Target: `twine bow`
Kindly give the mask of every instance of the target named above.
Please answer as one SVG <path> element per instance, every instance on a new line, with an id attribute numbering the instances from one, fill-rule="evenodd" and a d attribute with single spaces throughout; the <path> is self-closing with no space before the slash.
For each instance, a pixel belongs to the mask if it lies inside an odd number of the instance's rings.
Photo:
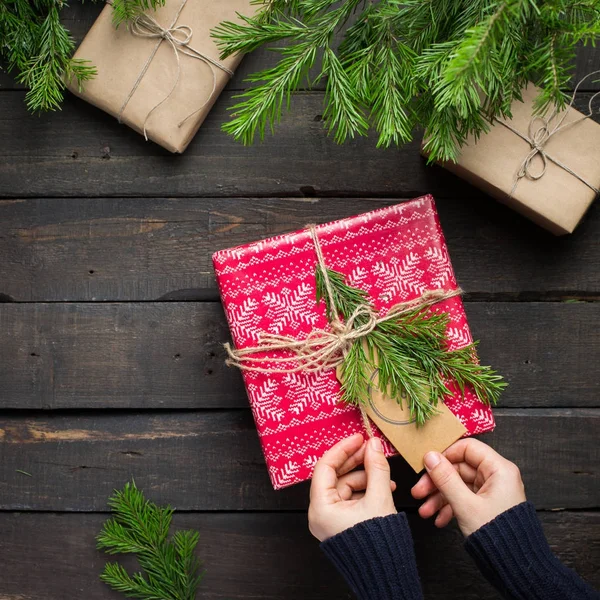
<path id="1" fill-rule="evenodd" d="M 165 28 L 148 14 L 143 13 L 133 19 L 129 27 L 130 32 L 134 37 L 157 39 L 156 43 L 127 97 L 125 99 L 118 113 L 118 121 L 121 122 L 123 113 L 147 72 L 161 44 L 166 41 L 173 50 L 177 64 L 177 75 L 169 93 L 148 112 L 143 123 L 143 133 L 147 142 L 147 123 L 152 114 L 170 98 L 177 88 L 181 75 L 181 67 L 180 54 L 184 54 L 205 63 L 211 70 L 213 81 L 212 90 L 203 104 L 184 118 L 178 125 L 179 128 L 188 120 L 206 106 L 214 96 L 217 85 L 217 78 L 215 67 L 226 73 L 231 77 L 234 73 L 227 66 L 190 46 L 193 35 L 193 29 L 187 25 L 177 25 L 180 16 L 188 0 L 183 0 L 170 24 Z"/>
<path id="2" fill-rule="evenodd" d="M 429 290 L 419 297 L 409 301 L 396 304 L 383 316 L 378 313 L 368 304 L 359 305 L 343 322 L 335 307 L 334 295 L 315 225 L 309 225 L 308 229 L 314 244 L 320 270 L 328 297 L 332 317 L 328 329 L 315 329 L 302 341 L 289 336 L 266 333 L 261 334 L 258 346 L 235 349 L 228 343 L 224 344 L 228 355 L 226 364 L 243 370 L 267 374 L 307 372 L 318 372 L 328 369 L 333 369 L 342 363 L 349 348 L 355 341 L 363 338 L 373 331 L 380 323 L 395 319 L 418 308 L 426 307 L 461 294 L 462 290 L 458 288 L 453 290 Z M 261 353 L 287 350 L 288 356 L 256 356 Z"/>
<path id="3" fill-rule="evenodd" d="M 546 152 L 545 147 L 549 140 L 557 134 L 593 116 L 593 102 L 600 92 L 596 92 L 590 99 L 588 103 L 588 113 L 569 123 L 562 124 L 571 110 L 580 85 L 589 77 L 600 74 L 600 70 L 588 74 L 579 81 L 575 88 L 568 107 L 554 125 L 553 121 L 558 117 L 558 109 L 554 108 L 549 117 L 534 116 L 528 126 L 528 135 L 524 134 L 505 121 L 498 119 L 496 121 L 511 131 L 529 144 L 531 149 L 522 162 L 516 175 L 510 195 L 512 197 L 520 180 L 524 177 L 533 181 L 539 180 L 547 173 L 548 161 L 553 163 L 579 180 L 597 194 L 600 190 L 565 164 Z M 538 157 L 542 160 L 542 169 L 537 174 L 532 170 L 533 161 Z M 536 130 L 537 122 L 541 123 Z"/>

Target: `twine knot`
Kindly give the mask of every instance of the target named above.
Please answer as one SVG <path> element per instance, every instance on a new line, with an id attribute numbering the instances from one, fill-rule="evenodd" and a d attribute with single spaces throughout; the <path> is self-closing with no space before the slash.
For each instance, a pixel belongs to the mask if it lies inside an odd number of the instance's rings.
<path id="1" fill-rule="evenodd" d="M 529 124 L 528 131 L 529 135 L 527 140 L 530 146 L 531 150 L 524 160 L 518 174 L 518 178 L 526 177 L 531 180 L 537 180 L 542 178 L 546 173 L 548 162 L 548 158 L 544 149 L 546 144 L 551 138 L 550 128 L 548 120 L 541 117 L 534 117 Z M 534 159 L 539 156 L 542 161 L 542 170 L 538 173 L 532 172 L 532 166 Z M 538 120 L 543 123 L 534 131 L 535 124 Z"/>
<path id="2" fill-rule="evenodd" d="M 572 122 L 562 124 L 571 110 L 579 87 L 588 77 L 600 74 L 600 70 L 589 73 L 577 83 L 569 104 L 563 114 L 559 119 L 558 108 L 554 109 L 548 118 L 539 116 L 533 116 L 529 123 L 527 135 L 514 128 L 511 124 L 500 119 L 495 120 L 529 144 L 530 151 L 523 160 L 516 174 L 510 194 L 512 198 L 520 180 L 524 177 L 533 181 L 539 180 L 546 174 L 549 161 L 553 163 L 576 178 L 597 194 L 600 190 L 568 166 L 546 152 L 545 147 L 551 138 L 561 132 L 593 116 L 593 102 L 600 92 L 593 94 L 588 103 L 588 112 Z M 542 170 L 536 174 L 532 168 L 533 162 L 538 156 L 542 162 Z M 535 129 L 537 122 L 541 122 L 540 126 Z"/>
<path id="3" fill-rule="evenodd" d="M 152 17 L 144 13 L 135 18 L 130 25 L 130 32 L 137 37 L 156 38 L 160 38 L 178 46 L 185 46 L 189 44 L 193 35 L 193 30 L 188 25 L 180 25 L 167 27 L 163 27 Z"/>
<path id="4" fill-rule="evenodd" d="M 118 113 L 118 121 L 121 122 L 124 110 L 137 90 L 157 52 L 163 42 L 168 43 L 174 52 L 177 67 L 175 80 L 168 94 L 149 111 L 144 120 L 142 129 L 146 141 L 148 140 L 147 129 L 147 123 L 152 114 L 172 96 L 178 85 L 181 75 L 181 67 L 180 54 L 184 54 L 190 57 L 204 62 L 210 70 L 212 75 L 212 90 L 204 102 L 177 124 L 180 128 L 184 123 L 203 109 L 212 100 L 217 88 L 217 79 L 215 67 L 233 77 L 233 71 L 219 61 L 195 49 L 189 45 L 193 36 L 193 29 L 186 25 L 176 25 L 183 10 L 189 0 L 183 0 L 176 12 L 172 22 L 168 26 L 164 27 L 148 14 L 143 13 L 135 17 L 128 27 L 131 34 L 136 37 L 154 39 L 158 40 L 128 95 L 125 99 Z"/>
<path id="5" fill-rule="evenodd" d="M 259 372 L 264 374 L 310 372 L 320 372 L 327 369 L 333 369 L 343 363 L 349 349 L 354 343 L 370 334 L 381 323 L 392 320 L 417 309 L 426 307 L 461 294 L 463 290 L 428 290 L 418 298 L 392 306 L 385 315 L 380 315 L 368 302 L 358 305 L 353 312 L 342 320 L 336 308 L 334 293 L 317 233 L 315 225 L 309 225 L 308 229 L 312 238 L 317 258 L 317 264 L 327 293 L 330 322 L 328 329 L 318 329 L 311 331 L 305 339 L 299 340 L 289 336 L 266 333 L 260 334 L 258 346 L 234 349 L 228 344 L 224 344 L 228 357 L 226 364 L 247 371 Z M 264 353 L 282 352 L 288 353 L 282 356 L 264 356 Z"/>

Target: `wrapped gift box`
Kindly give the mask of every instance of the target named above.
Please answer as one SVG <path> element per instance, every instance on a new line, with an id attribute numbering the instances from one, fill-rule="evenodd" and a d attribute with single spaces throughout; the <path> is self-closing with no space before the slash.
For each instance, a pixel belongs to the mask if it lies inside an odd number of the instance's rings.
<path id="1" fill-rule="evenodd" d="M 552 117 L 551 109 L 544 115 L 548 122 L 548 132 L 558 125 L 566 126 L 545 141 L 544 120 L 534 117 L 534 102 L 540 90 L 530 84 L 522 93 L 523 102 L 517 100 L 511 105 L 512 119 L 503 124 L 495 121 L 488 133 L 481 135 L 477 141 L 471 136 L 462 148 L 457 162 L 446 162 L 441 165 L 556 235 L 572 233 L 594 200 L 600 187 L 600 125 L 589 118 L 583 120 L 583 114 L 572 108 L 565 114 L 561 112 Z M 542 155 L 538 152 L 533 153 L 528 170 L 528 175 L 518 176 L 524 166 L 524 161 L 534 149 L 528 140 L 542 142 L 541 148 L 547 155 L 545 173 L 536 179 L 544 170 Z M 422 147 L 422 155 L 427 156 L 426 149 Z M 574 173 L 559 166 L 553 159 Z"/>
<path id="2" fill-rule="evenodd" d="M 147 137 L 172 152 L 179 153 L 184 151 L 198 130 L 241 59 L 241 55 L 231 56 L 220 61 L 218 48 L 210 34 L 211 30 L 222 22 L 239 20 L 237 13 L 252 15 L 258 7 L 250 0 L 167 0 L 165 5 L 147 13 L 161 28 L 173 35 L 174 43 L 153 35 L 144 27 L 141 31 L 142 35 L 133 35 L 132 28 L 122 23 L 117 29 L 113 23 L 112 6 L 107 4 L 75 53 L 74 58 L 90 61 L 97 69 L 97 75 L 80 90 L 75 82 L 69 82 L 69 88 L 73 93 L 117 118 L 140 133 L 146 132 Z M 197 50 L 204 58 L 189 56 Z M 190 34 L 188 45 L 179 44 Z"/>
<path id="3" fill-rule="evenodd" d="M 427 289 L 454 290 L 457 285 L 432 196 L 425 197 L 316 227 L 327 266 L 346 275 L 348 283 L 368 292 L 376 309 L 383 312 L 395 304 L 420 297 Z M 288 335 L 301 339 L 314 329 L 327 327 L 324 303 L 316 303 L 315 275 L 316 255 L 310 232 L 303 230 L 215 253 L 213 260 L 223 304 L 236 348 L 256 346 L 262 332 Z M 314 465 L 326 450 L 342 439 L 356 432 L 365 433 L 359 409 L 340 403 L 340 386 L 334 370 L 315 373 L 264 374 L 244 371 L 243 375 L 255 421 L 273 486 L 278 489 L 310 478 Z M 494 429 L 494 419 L 490 408 L 479 401 L 469 389 L 463 398 L 459 392 L 445 399 L 446 405 L 465 427 L 469 436 Z M 461 299 L 454 297 L 432 306 L 432 310 L 447 312 L 451 316 L 447 334 L 449 349 L 461 348 L 472 342 Z M 395 453 L 393 448 L 384 438 L 384 446 L 387 456 Z"/>

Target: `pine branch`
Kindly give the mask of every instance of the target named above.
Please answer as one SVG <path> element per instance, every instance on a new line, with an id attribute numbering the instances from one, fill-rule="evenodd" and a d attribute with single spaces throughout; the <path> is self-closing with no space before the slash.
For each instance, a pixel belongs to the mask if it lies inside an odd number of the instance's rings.
<path id="1" fill-rule="evenodd" d="M 429 160 L 455 160 L 468 135 L 478 136 L 487 131 L 493 117 L 510 117 L 510 108 L 528 80 L 544 89 L 536 105 L 540 111 L 554 103 L 564 107 L 566 89 L 572 72 L 574 50 L 577 42 L 594 43 L 600 35 L 600 0 L 435 0 L 380 0 L 375 3 L 356 0 L 273 0 L 264 11 L 239 23 L 223 23 L 214 33 L 223 55 L 252 51 L 265 44 L 278 44 L 274 51 L 281 56 L 275 66 L 247 78 L 253 86 L 241 95 L 242 101 L 232 108 L 232 119 L 223 128 L 247 145 L 280 120 L 284 103 L 289 110 L 292 93 L 308 84 L 308 72 L 321 61 L 319 78 L 326 78 L 324 124 L 339 143 L 374 128 L 378 135 L 378 146 L 399 145 L 411 140 L 415 125 L 426 129 Z M 356 13 L 355 23 L 344 29 L 349 17 Z M 343 39 L 338 45 L 337 36 L 341 31 Z"/>
<path id="2" fill-rule="evenodd" d="M 119 563 L 107 563 L 100 580 L 129 597 L 147 600 L 193 600 L 202 577 L 201 564 L 194 553 L 199 537 L 198 533 L 193 531 L 177 531 L 171 540 L 167 539 L 173 513 L 172 507 L 160 507 L 144 498 L 133 482 L 126 484 L 123 490 L 114 492 L 109 501 L 114 517 L 106 521 L 97 539 L 97 547 L 109 554 L 135 554 L 143 571 L 130 576 Z"/>
<path id="3" fill-rule="evenodd" d="M 29 89 L 25 97 L 28 108 L 33 112 L 55 110 L 61 107 L 68 82 L 74 81 L 80 89 L 97 74 L 95 67 L 87 61 L 72 58 L 76 43 L 60 20 L 61 9 L 66 6 L 65 0 L 0 0 L 0 58 L 9 72 L 15 72 L 17 81 L 26 85 Z M 113 0 L 113 17 L 116 25 L 126 22 L 146 10 L 155 9 L 165 4 L 165 0 Z"/>
<path id="4" fill-rule="evenodd" d="M 498 374 L 489 367 L 480 365 L 476 360 L 475 344 L 456 350 L 448 350 L 446 338 L 449 316 L 426 309 L 418 308 L 393 320 L 380 322 L 375 329 L 361 340 L 356 340 L 349 349 L 341 366 L 341 375 L 343 400 L 351 404 L 365 404 L 368 400 L 371 374 L 377 369 L 379 389 L 383 390 L 401 405 L 406 402 L 411 416 L 419 427 L 437 413 L 437 407 L 451 392 L 447 384 L 452 381 L 464 395 L 466 388 L 471 388 L 480 400 L 486 404 L 495 404 L 506 385 Z M 332 270 L 327 270 L 333 294 L 333 302 L 339 317 L 347 318 L 361 305 L 371 305 L 367 295 L 364 291 L 346 284 L 343 275 Z M 317 301 L 325 300 L 328 319 L 332 319 L 334 315 L 322 272 L 316 269 Z"/>
<path id="5" fill-rule="evenodd" d="M 113 14 L 113 22 L 117 28 L 120 24 L 127 23 L 144 12 L 150 10 L 155 10 L 160 7 L 165 5 L 166 0 L 112 0 Z"/>

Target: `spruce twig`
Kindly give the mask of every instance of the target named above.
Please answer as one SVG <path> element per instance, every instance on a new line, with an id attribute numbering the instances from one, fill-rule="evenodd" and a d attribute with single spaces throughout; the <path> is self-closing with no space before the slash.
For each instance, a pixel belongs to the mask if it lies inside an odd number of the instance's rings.
<path id="1" fill-rule="evenodd" d="M 199 537 L 196 531 L 177 531 L 169 541 L 168 536 L 174 510 L 170 507 L 160 507 L 144 498 L 143 494 L 133 482 L 126 484 L 122 491 L 115 491 L 108 501 L 114 516 L 106 522 L 97 538 L 97 547 L 109 554 L 135 554 L 143 571 L 130 575 L 119 563 L 107 563 L 100 579 L 117 591 L 124 593 L 128 597 L 149 600 L 193 600 L 202 577 L 201 564 L 194 553 Z"/>
<path id="2" fill-rule="evenodd" d="M 449 315 L 419 308 L 393 320 L 379 323 L 373 331 L 362 339 L 354 341 L 347 353 L 341 368 L 342 393 L 344 401 L 355 405 L 368 402 L 369 375 L 378 368 L 378 386 L 401 405 L 405 400 L 411 416 L 419 427 L 437 412 L 437 405 L 452 392 L 447 385 L 453 381 L 463 395 L 469 386 L 481 401 L 487 404 L 495 404 L 506 384 L 499 375 L 488 366 L 479 365 L 476 358 L 475 343 L 457 350 L 447 350 L 446 334 L 449 320 Z M 327 270 L 336 311 L 340 317 L 349 317 L 362 303 L 372 307 L 365 292 L 357 288 L 347 285 L 342 274 L 332 270 Z M 328 319 L 334 316 L 326 290 L 322 272 L 316 269 L 317 302 L 324 298 Z"/>
<path id="3" fill-rule="evenodd" d="M 60 21 L 61 10 L 68 5 L 66 0 L 0 0 L 0 60 L 8 72 L 15 72 L 17 81 L 26 85 L 29 89 L 25 98 L 28 107 L 33 113 L 59 109 L 63 101 L 67 82 L 75 81 L 80 88 L 89 80 L 96 75 L 96 68 L 88 61 L 73 59 L 72 55 L 75 49 L 75 42 L 66 28 Z M 143 11 L 157 8 L 164 5 L 166 0 L 113 0 L 113 19 L 116 26 L 135 17 Z"/>
<path id="4" fill-rule="evenodd" d="M 542 111 L 552 103 L 565 107 L 564 89 L 569 83 L 577 43 L 594 44 L 600 35 L 600 0 L 435 0 L 380 0 L 373 2 L 362 0 L 267 0 L 267 8 L 252 18 L 246 18 L 240 23 L 224 22 L 212 32 L 224 57 L 234 52 L 250 52 L 267 43 L 280 58 L 274 66 L 247 78 L 253 85 L 239 96 L 240 100 L 232 109 L 232 119 L 222 128 L 246 145 L 280 121 L 284 103 L 288 109 L 293 91 L 315 84 L 309 78 L 309 69 L 320 66 L 319 79 L 326 78 L 324 123 L 339 143 L 375 128 L 379 147 L 411 141 L 416 124 L 427 131 L 426 149 L 431 160 L 455 160 L 468 135 L 486 132 L 493 117 L 510 117 L 510 107 L 528 80 L 542 87 L 536 110 Z M 345 27 L 354 14 L 354 23 Z"/>

